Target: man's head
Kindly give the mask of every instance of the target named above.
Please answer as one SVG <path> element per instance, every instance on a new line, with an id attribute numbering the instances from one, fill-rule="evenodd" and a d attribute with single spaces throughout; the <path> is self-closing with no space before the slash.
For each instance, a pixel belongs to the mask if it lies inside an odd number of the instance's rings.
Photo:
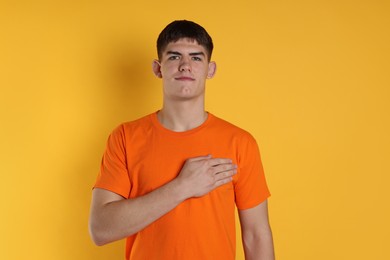
<path id="1" fill-rule="evenodd" d="M 195 41 L 200 45 L 204 47 L 207 53 L 207 57 L 210 62 L 213 48 L 213 44 L 212 39 L 205 29 L 201 26 L 193 22 L 185 20 L 178 20 L 180 21 L 175 21 L 166 26 L 159 36 L 157 40 L 157 50 L 159 59 L 161 59 L 164 51 L 168 44 L 185 38 L 190 40 Z"/>

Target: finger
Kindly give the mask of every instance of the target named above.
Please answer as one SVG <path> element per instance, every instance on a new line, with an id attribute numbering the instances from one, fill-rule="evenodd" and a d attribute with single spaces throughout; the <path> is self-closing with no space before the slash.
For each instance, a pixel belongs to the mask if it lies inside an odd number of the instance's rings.
<path id="1" fill-rule="evenodd" d="M 206 160 L 211 158 L 213 156 L 211 155 L 207 155 L 205 156 L 193 157 L 187 160 L 193 162 L 195 161 Z"/>
<path id="2" fill-rule="evenodd" d="M 228 179 L 234 176 L 237 172 L 237 170 L 236 169 L 232 169 L 232 170 L 221 172 L 215 175 L 214 177 L 216 182 L 224 179 Z"/>
<path id="3" fill-rule="evenodd" d="M 227 158 L 210 158 L 208 162 L 210 166 L 217 166 L 223 164 L 231 164 L 232 162 L 232 160 Z"/>
<path id="4" fill-rule="evenodd" d="M 215 182 L 215 186 L 216 188 L 225 184 L 232 182 L 233 178 L 231 177 L 227 177 L 229 178 L 226 178 L 219 180 Z"/>
<path id="5" fill-rule="evenodd" d="M 227 164 L 220 164 L 212 167 L 211 170 L 212 174 L 219 174 L 228 171 L 235 171 L 237 169 L 237 165 L 229 163 Z"/>

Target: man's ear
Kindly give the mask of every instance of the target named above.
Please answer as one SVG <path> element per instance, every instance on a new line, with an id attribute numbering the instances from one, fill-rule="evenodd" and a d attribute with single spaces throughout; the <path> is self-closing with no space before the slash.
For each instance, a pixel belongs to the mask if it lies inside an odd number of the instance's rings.
<path id="1" fill-rule="evenodd" d="M 210 79 L 215 75 L 217 67 L 215 62 L 213 61 L 211 61 L 210 63 L 209 61 L 208 70 L 207 78 Z"/>
<path id="2" fill-rule="evenodd" d="M 157 60 L 153 60 L 152 66 L 153 72 L 158 78 L 162 78 L 161 67 L 161 65 L 159 61 Z"/>

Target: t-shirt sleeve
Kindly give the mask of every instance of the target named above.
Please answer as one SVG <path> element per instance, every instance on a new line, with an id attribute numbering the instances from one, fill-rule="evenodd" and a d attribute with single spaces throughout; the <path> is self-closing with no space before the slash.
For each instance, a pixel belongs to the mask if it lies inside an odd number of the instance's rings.
<path id="1" fill-rule="evenodd" d="M 123 126 L 119 126 L 112 132 L 108 139 L 105 152 L 104 152 L 101 164 L 100 171 L 97 178 L 94 188 L 100 188 L 108 190 L 118 194 L 124 197 L 124 198 L 128 198 L 131 186 L 130 183 L 127 166 L 126 151 L 126 142 L 124 128 Z"/>
<path id="2" fill-rule="evenodd" d="M 270 195 L 270 193 L 267 185 L 261 160 L 258 146 L 254 138 L 249 134 L 245 136 L 239 145 L 238 167 L 238 177 L 235 186 L 236 207 L 241 210 L 251 208 L 266 200 Z"/>

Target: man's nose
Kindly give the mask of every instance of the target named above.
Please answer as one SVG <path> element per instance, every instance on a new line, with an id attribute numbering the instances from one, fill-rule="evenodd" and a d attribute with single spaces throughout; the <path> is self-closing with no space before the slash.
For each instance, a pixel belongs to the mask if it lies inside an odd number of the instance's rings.
<path id="1" fill-rule="evenodd" d="M 179 71 L 183 72 L 184 71 L 191 71 L 191 67 L 190 62 L 187 58 L 183 58 L 180 63 L 179 67 Z"/>

